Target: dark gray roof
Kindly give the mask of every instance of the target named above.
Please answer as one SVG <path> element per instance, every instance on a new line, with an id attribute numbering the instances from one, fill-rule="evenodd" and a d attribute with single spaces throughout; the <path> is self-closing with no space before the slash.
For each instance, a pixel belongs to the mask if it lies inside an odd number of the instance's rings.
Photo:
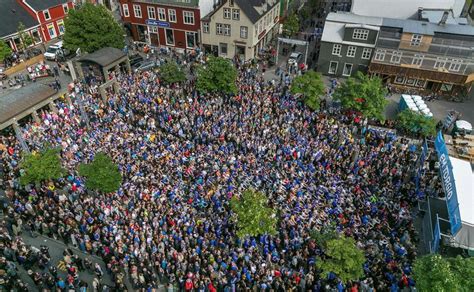
<path id="1" fill-rule="evenodd" d="M 95 63 L 103 67 L 105 67 L 111 64 L 121 58 L 126 56 L 126 54 L 122 51 L 116 48 L 108 47 L 99 50 L 93 53 L 87 54 L 80 58 L 79 59 L 78 61 L 87 61 Z"/>
<path id="2" fill-rule="evenodd" d="M 0 0 L 0 37 L 2 37 L 13 34 L 17 32 L 18 25 L 21 21 L 25 26 L 27 28 L 33 27 L 39 25 L 38 21 L 26 11 L 23 7 L 18 4 L 16 0 Z"/>
<path id="3" fill-rule="evenodd" d="M 35 10 L 37 11 L 41 11 L 55 6 L 65 4 L 63 3 L 72 2 L 69 0 L 26 0 L 25 2 L 29 5 Z"/>
<path id="4" fill-rule="evenodd" d="M 387 27 L 392 27 L 399 28 L 403 29 L 403 33 L 404 32 L 427 35 L 435 35 L 435 33 L 439 33 L 459 35 L 474 36 L 474 26 L 468 25 L 449 24 L 441 25 L 424 21 L 395 19 L 391 18 L 383 18 L 382 26 Z"/>
<path id="5" fill-rule="evenodd" d="M 249 18 L 252 23 L 256 23 L 259 19 L 275 6 L 280 4 L 280 0 L 235 0 L 235 2 L 241 9 L 245 15 Z"/>

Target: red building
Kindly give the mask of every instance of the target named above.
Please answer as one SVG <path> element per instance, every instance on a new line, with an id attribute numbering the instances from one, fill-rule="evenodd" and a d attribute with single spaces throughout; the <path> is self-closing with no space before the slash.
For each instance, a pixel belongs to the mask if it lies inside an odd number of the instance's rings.
<path id="1" fill-rule="evenodd" d="M 60 36 L 65 33 L 64 20 L 70 9 L 74 8 L 73 0 L 40 0 L 42 1 L 34 0 L 17 0 L 28 12 L 36 17 L 41 27 L 41 35 L 44 42 L 47 42 Z"/>
<path id="2" fill-rule="evenodd" d="M 120 0 L 120 10 L 123 22 L 130 32 L 134 40 L 144 42 L 159 47 L 163 46 L 167 47 L 183 49 L 192 49 L 198 47 L 198 40 L 200 25 L 200 17 L 199 0 Z"/>

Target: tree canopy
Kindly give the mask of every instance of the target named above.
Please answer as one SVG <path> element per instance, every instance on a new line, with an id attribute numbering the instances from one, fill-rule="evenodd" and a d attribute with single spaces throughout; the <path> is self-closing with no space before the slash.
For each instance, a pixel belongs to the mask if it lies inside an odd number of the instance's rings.
<path id="1" fill-rule="evenodd" d="M 165 64 L 161 66 L 160 67 L 160 75 L 163 81 L 169 84 L 177 83 L 182 82 L 186 80 L 186 75 L 182 68 L 178 66 L 175 62 L 171 61 L 170 61 Z"/>
<path id="2" fill-rule="evenodd" d="M 57 179 L 64 176 L 66 172 L 62 167 L 60 158 L 59 154 L 60 150 L 57 148 L 50 148 L 48 147 L 39 152 L 25 153 L 20 164 L 20 168 L 23 172 L 23 174 L 20 178 L 20 183 L 24 185 L 32 183 L 39 183 L 46 180 L 53 179 Z"/>
<path id="3" fill-rule="evenodd" d="M 70 10 L 69 14 L 65 21 L 64 47 L 74 52 L 78 47 L 84 52 L 91 53 L 105 47 L 114 47 L 119 49 L 123 49 L 125 44 L 124 37 L 124 31 L 120 24 L 116 21 L 110 12 L 102 5 L 98 5 L 96 6 L 89 3 L 86 3 L 76 10 Z"/>
<path id="4" fill-rule="evenodd" d="M 306 105 L 313 110 L 318 110 L 320 105 L 320 96 L 324 95 L 325 91 L 325 87 L 320 74 L 314 71 L 309 71 L 304 74 L 299 76 L 294 79 L 291 85 L 291 92 L 294 94 L 302 94 Z"/>
<path id="5" fill-rule="evenodd" d="M 4 40 L 0 40 L 0 62 L 2 62 L 6 59 L 5 58 L 11 55 L 12 51 L 11 49 Z"/>
<path id="6" fill-rule="evenodd" d="M 263 193 L 250 189 L 243 192 L 240 198 L 234 196 L 231 201 L 231 207 L 233 211 L 237 216 L 237 228 L 238 226 L 237 236 L 241 238 L 248 236 L 256 236 L 264 234 L 276 234 L 276 226 L 277 220 L 275 212 L 270 208 L 268 206 L 268 198 Z"/>
<path id="7" fill-rule="evenodd" d="M 345 283 L 357 280 L 364 275 L 363 265 L 366 260 L 363 252 L 356 245 L 354 239 L 344 236 L 327 241 L 324 251 L 324 256 L 317 264 L 318 268 L 322 271 L 322 276 L 327 277 L 332 272 Z"/>
<path id="8" fill-rule="evenodd" d="M 416 282 L 416 287 L 420 292 L 429 291 L 442 291 L 446 292 L 463 291 L 474 291 L 474 258 L 463 258 L 459 256 L 455 258 L 445 258 L 438 254 L 431 254 L 417 258 L 414 264 L 413 271 L 414 278 Z"/>
<path id="9" fill-rule="evenodd" d="M 199 92 L 208 93 L 218 92 L 223 93 L 230 94 L 234 94 L 238 91 L 235 83 L 237 76 L 237 71 L 233 64 L 228 60 L 221 57 L 210 57 L 208 61 L 205 65 L 198 68 L 197 75 L 196 87 Z"/>
<path id="10" fill-rule="evenodd" d="M 362 113 L 366 118 L 374 118 L 380 120 L 384 120 L 384 110 L 388 102 L 385 97 L 387 93 L 387 89 L 383 86 L 381 78 L 375 77 L 370 77 L 359 71 L 356 73 L 355 77 L 350 77 L 335 90 L 333 97 L 337 100 L 341 101 L 343 107 L 347 109 L 351 109 Z"/>
<path id="11" fill-rule="evenodd" d="M 111 158 L 103 153 L 97 153 L 95 156 L 93 161 L 89 164 L 81 164 L 79 167 L 79 174 L 86 178 L 85 184 L 87 188 L 105 193 L 109 193 L 114 192 L 118 190 L 122 181 L 122 178 L 118 166 L 112 162 Z"/>
<path id="12" fill-rule="evenodd" d="M 288 16 L 283 24 L 283 31 L 286 37 L 293 37 L 299 30 L 299 20 L 297 15 L 295 14 L 291 14 L 293 15 Z"/>
<path id="13" fill-rule="evenodd" d="M 433 136 L 436 134 L 436 121 L 432 117 L 428 117 L 420 113 L 417 113 L 409 109 L 405 109 L 397 115 L 398 126 L 406 131 L 410 132 L 414 134 L 419 134 L 424 137 Z"/>
<path id="14" fill-rule="evenodd" d="M 34 43 L 33 39 L 31 35 L 25 31 L 25 26 L 21 21 L 18 26 L 17 30 L 21 43 L 20 45 L 22 50 L 24 50 L 26 49 Z"/>

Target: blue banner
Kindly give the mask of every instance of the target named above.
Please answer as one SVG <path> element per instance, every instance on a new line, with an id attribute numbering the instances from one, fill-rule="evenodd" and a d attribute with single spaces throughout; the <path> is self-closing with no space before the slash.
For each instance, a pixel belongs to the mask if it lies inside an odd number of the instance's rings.
<path id="1" fill-rule="evenodd" d="M 440 226 L 439 222 L 438 213 L 437 216 L 436 223 L 435 225 L 434 236 L 431 248 L 431 252 L 434 253 L 435 253 L 438 251 L 441 238 Z"/>
<path id="2" fill-rule="evenodd" d="M 451 233 L 454 237 L 461 228 L 461 220 L 460 216 L 459 205 L 457 197 L 456 187 L 451 164 L 446 146 L 444 141 L 442 132 L 440 131 L 437 136 L 435 143 L 435 148 L 437 152 L 439 160 L 440 166 L 440 174 L 444 190 L 446 197 L 447 206 L 451 229 Z"/>
<path id="3" fill-rule="evenodd" d="M 160 21 L 152 19 L 147 19 L 146 22 L 147 25 L 158 26 L 162 27 L 166 27 L 168 28 L 170 27 L 170 23 L 162 21 Z"/>

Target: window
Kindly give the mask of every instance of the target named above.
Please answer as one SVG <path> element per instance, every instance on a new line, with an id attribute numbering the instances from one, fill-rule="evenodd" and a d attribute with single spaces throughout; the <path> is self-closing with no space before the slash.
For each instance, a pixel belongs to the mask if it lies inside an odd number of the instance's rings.
<path id="1" fill-rule="evenodd" d="M 374 55 L 374 60 L 379 61 L 384 61 L 386 51 L 384 50 L 376 50 L 375 57 Z"/>
<path id="2" fill-rule="evenodd" d="M 196 33 L 192 32 L 186 32 L 186 42 L 187 48 L 194 48 L 196 45 Z"/>
<path id="3" fill-rule="evenodd" d="M 209 23 L 207 22 L 203 22 L 203 33 L 209 33 Z"/>
<path id="4" fill-rule="evenodd" d="M 56 36 L 56 32 L 53 24 L 51 23 L 47 25 L 48 32 L 50 36 L 50 38 L 55 38 Z"/>
<path id="5" fill-rule="evenodd" d="M 352 38 L 358 40 L 368 40 L 369 30 L 363 29 L 354 29 Z"/>
<path id="6" fill-rule="evenodd" d="M 169 22 L 173 22 L 176 23 L 177 21 L 176 14 L 176 10 L 174 9 L 168 9 L 168 14 Z"/>
<path id="7" fill-rule="evenodd" d="M 45 19 L 46 20 L 47 20 L 51 19 L 50 15 L 49 10 L 44 10 L 43 12 Z"/>
<path id="8" fill-rule="evenodd" d="M 166 13 L 164 8 L 157 8 L 158 15 L 158 19 L 161 21 L 166 21 Z"/>
<path id="9" fill-rule="evenodd" d="M 413 46 L 420 46 L 422 39 L 422 35 L 417 34 L 413 34 L 411 40 L 410 45 Z"/>
<path id="10" fill-rule="evenodd" d="M 194 12 L 192 11 L 183 11 L 184 24 L 194 25 Z"/>
<path id="11" fill-rule="evenodd" d="M 399 64 L 401 60 L 402 54 L 402 52 L 400 51 L 394 51 L 392 54 L 390 62 L 392 63 Z"/>
<path id="12" fill-rule="evenodd" d="M 147 9 L 148 18 L 151 19 L 156 19 L 155 7 L 151 6 L 148 6 Z"/>
<path id="13" fill-rule="evenodd" d="M 412 61 L 412 65 L 419 66 L 421 66 L 423 61 L 423 57 L 424 57 L 423 55 L 415 54 L 413 59 Z"/>
<path id="14" fill-rule="evenodd" d="M 341 54 L 342 45 L 338 44 L 334 44 L 333 47 L 332 51 L 332 55 L 335 55 L 340 56 Z"/>
<path id="15" fill-rule="evenodd" d="M 63 4 L 63 9 L 65 14 L 67 14 L 69 9 L 68 6 L 68 4 Z"/>
<path id="16" fill-rule="evenodd" d="M 345 76 L 350 76 L 352 71 L 353 65 L 354 64 L 350 64 L 346 63 L 345 65 L 344 63 L 344 67 L 342 75 Z"/>
<path id="17" fill-rule="evenodd" d="M 362 59 L 366 59 L 367 60 L 371 58 L 372 49 L 368 48 L 364 48 L 362 54 Z"/>
<path id="18" fill-rule="evenodd" d="M 437 59 L 434 65 L 434 68 L 437 69 L 445 68 L 446 66 L 447 60 L 446 58 L 438 57 L 437 58 Z"/>
<path id="19" fill-rule="evenodd" d="M 65 30 L 64 21 L 62 20 L 60 20 L 56 22 L 59 32 L 60 35 L 64 34 Z"/>
<path id="20" fill-rule="evenodd" d="M 172 29 L 165 29 L 166 39 L 166 44 L 169 45 L 173 45 L 174 47 L 174 34 Z"/>
<path id="21" fill-rule="evenodd" d="M 356 51 L 356 47 L 354 46 L 349 46 L 347 52 L 347 57 L 355 57 Z"/>
<path id="22" fill-rule="evenodd" d="M 224 19 L 230 19 L 231 17 L 231 9 L 229 8 L 225 8 L 223 9 L 224 17 L 223 15 Z"/>
<path id="23" fill-rule="evenodd" d="M 40 43 L 41 43 L 41 38 L 39 33 L 38 30 L 33 30 L 32 32 L 32 36 L 35 44 Z"/>
<path id="24" fill-rule="evenodd" d="M 331 61 L 329 67 L 328 73 L 331 74 L 336 74 L 338 66 L 338 62 L 334 61 Z"/>
<path id="25" fill-rule="evenodd" d="M 452 59 L 449 68 L 450 71 L 458 72 L 460 69 L 462 64 L 462 60 L 456 59 Z"/>
<path id="26" fill-rule="evenodd" d="M 230 36 L 231 30 L 231 28 L 229 24 L 224 24 L 216 23 L 216 34 L 219 35 L 223 35 Z"/>
<path id="27" fill-rule="evenodd" d="M 141 8 L 140 5 L 133 5 L 134 12 L 134 16 L 138 18 L 142 18 Z"/>
<path id="28" fill-rule="evenodd" d="M 230 0 L 229 2 L 229 6 L 233 7 L 234 5 L 234 0 Z"/>
<path id="29" fill-rule="evenodd" d="M 158 27 L 156 26 L 148 26 L 148 31 L 151 33 L 158 33 Z"/>
<path id="30" fill-rule="evenodd" d="M 232 9 L 232 19 L 235 20 L 240 20 L 240 10 L 238 9 Z"/>
<path id="31" fill-rule="evenodd" d="M 123 15 L 124 17 L 128 17 L 130 16 L 128 6 L 128 4 L 124 4 L 122 5 Z"/>
<path id="32" fill-rule="evenodd" d="M 246 39 L 248 36 L 248 27 L 244 26 L 241 26 L 240 29 L 240 38 L 242 38 Z"/>
<path id="33" fill-rule="evenodd" d="M 227 55 L 227 43 L 220 43 L 219 46 L 220 50 L 220 54 L 223 55 Z"/>

